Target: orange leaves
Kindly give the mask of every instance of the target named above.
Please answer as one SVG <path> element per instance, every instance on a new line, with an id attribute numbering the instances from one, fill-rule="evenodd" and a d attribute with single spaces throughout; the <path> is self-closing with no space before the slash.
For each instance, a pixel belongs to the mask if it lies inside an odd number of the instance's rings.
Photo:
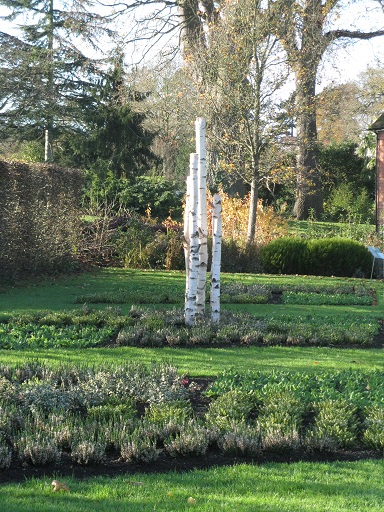
<path id="1" fill-rule="evenodd" d="M 241 242 L 245 242 L 247 236 L 248 222 L 248 218 L 250 206 L 250 194 L 243 198 L 236 196 L 232 197 L 221 190 L 219 192 L 222 199 L 222 224 L 223 238 L 235 240 Z M 262 200 L 259 200 L 257 210 L 257 227 L 255 240 L 259 243 L 265 243 L 279 236 L 283 236 L 287 231 L 287 222 L 276 213 L 271 206 L 264 206 Z M 211 218 L 212 212 L 210 208 L 207 215 Z M 210 205 L 212 200 L 207 200 Z M 208 219 L 208 225 L 212 224 Z"/>

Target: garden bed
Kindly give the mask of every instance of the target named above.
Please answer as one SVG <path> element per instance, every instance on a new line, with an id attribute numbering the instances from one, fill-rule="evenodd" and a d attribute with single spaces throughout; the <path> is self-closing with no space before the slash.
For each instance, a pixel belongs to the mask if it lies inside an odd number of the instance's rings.
<path id="1" fill-rule="evenodd" d="M 18 480 L 22 477 L 40 476 L 49 473 L 82 476 L 175 470 L 185 470 L 239 462 L 259 463 L 267 461 L 328 460 L 352 460 L 382 457 L 384 445 L 384 375 L 383 371 L 365 372 L 354 371 L 303 373 L 279 372 L 225 372 L 216 379 L 194 379 L 178 375 L 176 368 L 169 365 L 130 365 L 94 368 L 72 365 L 53 368 L 36 362 L 14 367 L 2 366 L 0 372 L 0 481 Z"/>
<path id="2" fill-rule="evenodd" d="M 128 315 L 121 315 L 119 309 L 115 308 L 99 311 L 86 308 L 61 313 L 43 312 L 4 318 L 0 326 L 0 348 L 16 350 L 50 348 L 79 348 L 135 346 L 140 347 L 214 347 L 237 346 L 316 346 L 374 348 L 383 348 L 382 325 L 379 320 L 371 318 L 367 315 L 352 315 L 347 312 L 343 315 L 331 314 L 325 316 L 288 314 L 258 316 L 240 312 L 222 311 L 219 324 L 211 324 L 209 316 L 198 322 L 192 327 L 186 327 L 184 321 L 184 311 L 180 309 L 151 309 L 134 305 Z"/>

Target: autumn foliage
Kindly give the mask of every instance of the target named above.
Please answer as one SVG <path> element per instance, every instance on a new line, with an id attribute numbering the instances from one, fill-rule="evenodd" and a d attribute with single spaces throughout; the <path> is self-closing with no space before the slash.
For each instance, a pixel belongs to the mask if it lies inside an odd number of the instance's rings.
<path id="1" fill-rule="evenodd" d="M 250 193 L 244 197 L 234 196 L 230 196 L 221 190 L 220 193 L 222 200 L 222 217 L 223 239 L 229 241 L 235 241 L 240 247 L 246 243 L 248 216 L 250 204 Z M 278 237 L 283 236 L 287 234 L 287 221 L 285 220 L 275 212 L 272 206 L 263 205 L 262 199 L 259 199 L 257 209 L 257 225 L 255 243 L 258 246 L 263 245 Z M 209 203 L 213 200 L 210 198 Z"/>

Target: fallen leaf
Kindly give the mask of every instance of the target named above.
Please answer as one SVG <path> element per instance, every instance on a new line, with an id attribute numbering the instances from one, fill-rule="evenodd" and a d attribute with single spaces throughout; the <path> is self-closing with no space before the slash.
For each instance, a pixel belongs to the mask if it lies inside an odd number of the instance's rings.
<path id="1" fill-rule="evenodd" d="M 68 486 L 64 483 L 58 481 L 58 480 L 54 480 L 52 481 L 53 491 L 55 492 L 60 491 L 69 492 L 70 490 Z"/>

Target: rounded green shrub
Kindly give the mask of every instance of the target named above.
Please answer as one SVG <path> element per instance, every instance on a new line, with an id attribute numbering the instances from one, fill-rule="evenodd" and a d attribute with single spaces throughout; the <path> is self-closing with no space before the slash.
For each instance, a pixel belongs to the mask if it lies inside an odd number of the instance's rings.
<path id="1" fill-rule="evenodd" d="M 245 393 L 240 390 L 231 390 L 221 395 L 217 399 L 210 403 L 209 409 L 206 415 L 206 420 L 209 425 L 212 425 L 222 430 L 225 430 L 237 423 L 241 423 L 247 420 L 256 405 L 254 395 Z"/>
<path id="2" fill-rule="evenodd" d="M 334 237 L 335 238 L 329 238 L 309 240 L 308 244 L 309 262 L 310 268 L 307 273 L 317 275 L 347 277 L 369 275 L 372 263 L 372 257 L 364 245 L 354 240 Z"/>
<path id="3" fill-rule="evenodd" d="M 272 241 L 260 250 L 260 262 L 264 271 L 268 273 L 277 274 L 307 274 L 307 267 L 306 263 L 308 258 L 307 251 L 307 241 L 303 239 L 295 237 L 282 237 Z"/>
<path id="4" fill-rule="evenodd" d="M 344 277 L 363 276 L 369 275 L 372 263 L 372 257 L 364 245 L 354 240 L 339 237 L 307 240 L 293 237 L 285 237 L 274 240 L 262 248 L 260 252 L 260 262 L 265 272 L 277 274 L 303 274 Z"/>
<path id="5" fill-rule="evenodd" d="M 384 449 L 384 406 L 376 404 L 367 409 L 367 415 L 365 421 L 366 429 L 363 435 L 363 442 L 366 446 L 371 447 L 382 450 Z"/>
<path id="6" fill-rule="evenodd" d="M 309 448 L 330 451 L 348 447 L 355 444 L 357 440 L 358 423 L 356 414 L 357 410 L 356 406 L 345 400 L 341 399 L 335 400 L 329 399 L 318 403 L 316 406 L 316 415 L 314 427 L 307 433 L 307 444 Z"/>

